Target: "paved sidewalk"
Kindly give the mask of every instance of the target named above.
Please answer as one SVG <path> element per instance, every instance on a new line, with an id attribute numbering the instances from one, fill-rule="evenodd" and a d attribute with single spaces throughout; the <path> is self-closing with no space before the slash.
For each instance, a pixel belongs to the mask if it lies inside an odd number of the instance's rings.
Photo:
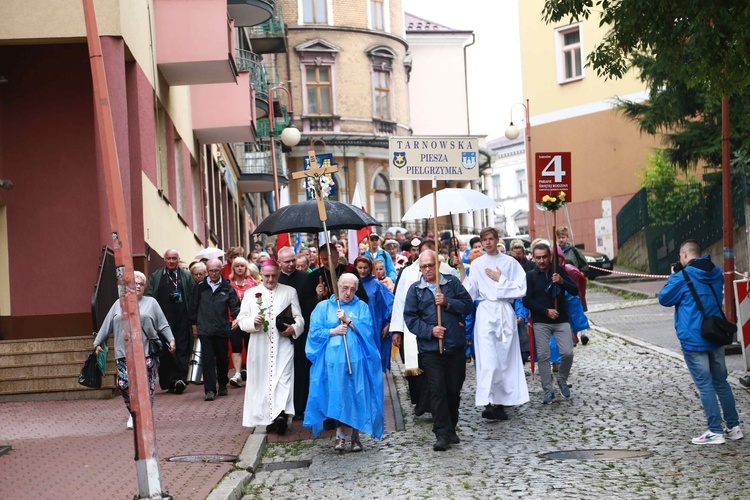
<path id="1" fill-rule="evenodd" d="M 469 368 L 463 392 L 459 433 L 462 443 L 445 452 L 432 452 L 431 420 L 413 416 L 410 406 L 405 408 L 406 432 L 387 432 L 381 441 L 364 440 L 365 453 L 335 453 L 332 439 L 320 439 L 293 446 L 283 443 L 269 444 L 261 461 L 265 464 L 310 460 L 309 468 L 269 471 L 260 469 L 245 490 L 247 499 L 266 498 L 524 498 L 747 498 L 750 490 L 750 438 L 720 446 L 695 446 L 689 440 L 703 432 L 705 423 L 699 400 L 686 368 L 676 359 L 646 347 L 636 346 L 613 335 L 592 331 L 588 346 L 578 346 L 571 380 L 573 397 L 567 401 L 558 396 L 552 405 L 540 405 L 542 393 L 538 377 L 528 379 L 532 402 L 509 411 L 509 422 L 485 422 L 472 402 L 475 388 L 474 370 Z M 653 454 L 647 458 L 596 460 L 550 460 L 541 455 L 547 452 L 585 449 L 643 450 Z M 737 405 L 745 422 L 750 398 L 749 391 L 736 390 Z M 405 382 L 397 376 L 401 401 L 407 401 Z"/>
<path id="2" fill-rule="evenodd" d="M 120 396 L 110 400 L 94 400 L 0 403 L 0 444 L 12 444 L 12 451 L 0 457 L 0 498 L 5 500 L 24 499 L 130 499 L 138 493 L 132 431 L 126 430 L 127 412 Z M 203 402 L 203 388 L 191 385 L 182 396 L 157 392 L 154 409 L 157 453 L 160 461 L 163 488 L 179 499 L 204 499 L 227 472 L 233 469 L 232 463 L 179 463 L 166 461 L 170 456 L 193 454 L 239 454 L 252 430 L 241 426 L 244 389 L 229 389 L 229 396 L 218 398 L 213 402 Z"/>

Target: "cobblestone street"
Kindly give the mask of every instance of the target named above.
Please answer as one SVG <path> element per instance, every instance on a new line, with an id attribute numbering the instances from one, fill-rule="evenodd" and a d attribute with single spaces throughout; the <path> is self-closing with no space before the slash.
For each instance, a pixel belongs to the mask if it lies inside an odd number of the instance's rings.
<path id="1" fill-rule="evenodd" d="M 468 370 L 463 392 L 459 433 L 462 442 L 446 452 L 432 452 L 431 420 L 415 416 L 407 403 L 406 384 L 399 373 L 394 374 L 404 408 L 405 432 L 387 432 L 380 442 L 364 439 L 365 453 L 340 455 L 333 450 L 333 438 L 268 444 L 261 463 L 311 460 L 309 468 L 257 472 L 247 487 L 245 498 L 389 498 L 397 495 L 408 498 L 549 498 L 553 495 L 568 498 L 750 498 L 750 438 L 720 446 L 695 446 L 689 439 L 704 432 L 705 422 L 699 399 L 685 366 L 677 359 L 625 342 L 617 336 L 591 330 L 589 345 L 576 347 L 574 367 L 569 382 L 573 384 L 571 400 L 563 401 L 559 394 L 553 405 L 543 406 L 539 377 L 528 378 L 532 401 L 509 411 L 509 422 L 485 422 L 473 404 L 475 383 L 473 365 Z M 649 457 L 612 460 L 550 460 L 541 455 L 548 452 L 586 449 L 644 450 L 653 454 Z M 750 392 L 733 386 L 745 433 Z M 608 300 L 605 294 L 592 294 L 590 304 Z"/>

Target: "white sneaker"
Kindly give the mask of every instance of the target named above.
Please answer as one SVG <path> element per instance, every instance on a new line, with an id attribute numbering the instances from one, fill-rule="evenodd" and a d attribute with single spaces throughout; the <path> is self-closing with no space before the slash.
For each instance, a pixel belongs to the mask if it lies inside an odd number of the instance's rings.
<path id="1" fill-rule="evenodd" d="M 700 445 L 711 444 L 725 444 L 725 438 L 723 433 L 721 434 L 714 433 L 710 431 L 706 431 L 705 433 L 698 437 L 692 439 L 692 443 Z"/>
<path id="2" fill-rule="evenodd" d="M 127 422 L 127 428 L 128 430 L 132 430 L 134 426 L 133 421 L 133 417 L 131 414 Z"/>
<path id="3" fill-rule="evenodd" d="M 234 387 L 240 387 L 242 386 L 242 382 L 241 373 L 237 372 L 234 376 L 230 378 L 229 383 Z"/>
<path id="4" fill-rule="evenodd" d="M 742 439 L 744 435 L 739 425 L 738 425 L 730 429 L 725 430 L 724 435 L 725 438 L 734 441 Z"/>

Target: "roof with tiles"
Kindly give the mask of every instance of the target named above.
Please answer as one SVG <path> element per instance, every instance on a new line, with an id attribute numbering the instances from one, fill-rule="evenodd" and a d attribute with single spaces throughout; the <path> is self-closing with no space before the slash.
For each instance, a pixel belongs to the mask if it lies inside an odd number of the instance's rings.
<path id="1" fill-rule="evenodd" d="M 404 15 L 406 26 L 406 33 L 413 33 L 438 32 L 447 33 L 470 33 L 472 30 L 461 30 L 448 27 L 405 12 Z"/>

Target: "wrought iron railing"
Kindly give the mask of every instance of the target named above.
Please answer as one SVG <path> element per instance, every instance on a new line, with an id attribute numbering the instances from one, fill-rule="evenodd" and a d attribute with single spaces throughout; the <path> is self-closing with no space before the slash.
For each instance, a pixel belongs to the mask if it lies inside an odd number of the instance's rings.
<path id="1" fill-rule="evenodd" d="M 281 3 L 275 1 L 275 8 L 273 16 L 267 21 L 258 25 L 250 27 L 248 31 L 250 38 L 263 37 L 279 37 L 284 36 L 285 33 L 283 16 Z"/>
<path id="2" fill-rule="evenodd" d="M 705 195 L 701 203 L 688 210 L 671 225 L 665 226 L 665 230 L 647 241 L 650 265 L 650 272 L 660 274 L 669 274 L 672 263 L 676 262 L 679 257 L 679 247 L 682 242 L 688 239 L 693 239 L 700 242 L 705 248 L 721 240 L 723 235 L 723 217 L 721 181 L 705 186 Z M 747 195 L 746 174 L 742 171 L 731 174 L 733 227 L 738 228 L 746 223 L 744 206 Z"/>
<path id="3" fill-rule="evenodd" d="M 270 148 L 269 142 L 260 143 L 235 143 L 235 154 L 241 174 L 258 175 L 272 175 L 273 171 Z M 276 158 L 277 174 L 281 177 L 288 178 L 288 173 L 281 157 L 281 145 L 277 143 L 275 150 Z"/>
<path id="4" fill-rule="evenodd" d="M 648 208 L 648 193 L 646 188 L 642 188 L 625 204 L 617 215 L 616 219 L 618 242 L 618 248 L 623 246 L 630 238 L 649 225 Z"/>
<path id="5" fill-rule="evenodd" d="M 268 101 L 268 89 L 269 85 L 268 78 L 264 65 L 262 63 L 262 57 L 250 51 L 242 49 L 236 49 L 236 58 L 239 71 L 249 71 L 250 75 L 251 83 L 256 92 L 256 98 Z"/>

